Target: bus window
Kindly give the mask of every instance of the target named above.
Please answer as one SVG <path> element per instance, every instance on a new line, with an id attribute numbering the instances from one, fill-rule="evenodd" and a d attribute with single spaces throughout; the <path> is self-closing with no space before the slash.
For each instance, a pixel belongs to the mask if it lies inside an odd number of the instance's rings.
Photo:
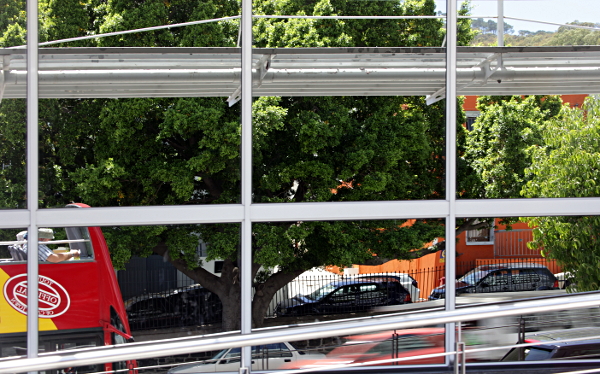
<path id="1" fill-rule="evenodd" d="M 80 259 L 93 259 L 93 250 L 89 235 L 88 229 L 85 227 L 67 227 L 65 229 L 67 238 L 69 241 L 69 250 L 79 250 L 81 254 Z"/>
<path id="2" fill-rule="evenodd" d="M 94 260 L 94 251 L 88 228 L 84 227 L 69 227 L 65 228 L 39 228 L 39 240 L 38 244 L 40 253 L 46 253 L 39 255 L 40 262 L 61 262 L 87 260 Z M 27 259 L 28 248 L 27 235 L 27 231 L 21 231 L 16 234 L 16 240 L 6 241 L 0 241 L 0 255 L 2 256 L 0 262 L 25 262 Z M 79 255 L 55 260 L 48 259 L 48 255 L 52 253 L 57 254 L 70 253 L 79 253 Z"/>

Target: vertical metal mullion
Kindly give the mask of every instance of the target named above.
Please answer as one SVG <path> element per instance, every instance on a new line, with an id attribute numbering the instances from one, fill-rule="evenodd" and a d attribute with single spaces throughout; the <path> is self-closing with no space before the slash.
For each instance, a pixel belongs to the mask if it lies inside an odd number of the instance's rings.
<path id="1" fill-rule="evenodd" d="M 500 48 L 504 46 L 504 7 L 503 0 L 497 0 L 498 24 L 497 22 L 497 44 Z"/>
<path id="2" fill-rule="evenodd" d="M 252 200 L 252 0 L 242 0 L 241 33 L 242 44 L 241 49 L 241 68 L 242 72 L 241 79 L 241 119 L 242 123 L 241 156 L 241 184 L 242 204 L 244 208 L 244 218 L 241 229 L 241 334 L 250 334 L 252 329 L 252 242 L 251 238 L 252 226 L 250 211 Z M 241 367 L 251 370 L 251 347 L 243 347 L 241 351 Z"/>
<path id="3" fill-rule="evenodd" d="M 450 311 L 455 309 L 456 247 L 455 237 L 456 217 L 456 78 L 457 54 L 456 50 L 457 42 L 457 11 L 456 0 L 447 0 L 446 31 L 446 135 L 446 200 L 449 205 L 449 214 L 446 220 L 445 232 L 446 236 L 445 245 L 445 310 Z M 454 350 L 456 341 L 455 323 L 447 323 L 445 339 L 447 352 Z M 447 365 L 451 363 L 452 357 L 446 355 Z"/>
<path id="4" fill-rule="evenodd" d="M 26 10 L 27 14 L 27 81 L 26 95 L 27 107 L 27 202 L 29 217 L 28 239 L 27 282 L 28 286 L 27 291 L 27 358 L 34 358 L 38 356 L 38 275 L 38 258 L 37 254 L 38 248 L 37 214 L 38 206 L 38 162 L 38 80 L 38 0 L 27 0 Z"/>

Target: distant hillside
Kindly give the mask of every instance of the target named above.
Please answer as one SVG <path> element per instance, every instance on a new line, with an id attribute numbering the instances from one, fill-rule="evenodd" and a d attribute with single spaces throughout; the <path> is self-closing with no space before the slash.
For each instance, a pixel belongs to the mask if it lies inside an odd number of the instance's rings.
<path id="1" fill-rule="evenodd" d="M 600 45 L 600 31 L 562 26 L 555 32 L 540 31 L 534 32 L 521 30 L 518 34 L 514 34 L 514 28 L 505 22 L 505 29 L 504 46 L 550 46 L 573 45 Z M 478 34 L 471 43 L 472 46 L 493 46 L 497 45 L 496 27 L 496 22 L 492 21 L 485 22 L 481 19 L 477 19 L 472 22 L 472 27 L 478 31 Z M 583 26 L 592 27 L 600 29 L 600 23 L 595 23 L 575 21 L 569 24 Z"/>

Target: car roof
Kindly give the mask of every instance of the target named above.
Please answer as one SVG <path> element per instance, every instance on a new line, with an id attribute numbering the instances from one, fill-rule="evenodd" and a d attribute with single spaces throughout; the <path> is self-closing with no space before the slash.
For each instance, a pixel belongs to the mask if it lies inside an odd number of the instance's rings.
<path id="1" fill-rule="evenodd" d="M 333 286 L 338 287 L 346 285 L 360 284 L 371 283 L 394 282 L 399 283 L 398 279 L 393 277 L 377 276 L 372 276 L 374 277 L 369 277 L 352 279 L 348 279 L 337 281 L 332 282 L 328 284 Z"/>
<path id="2" fill-rule="evenodd" d="M 488 271 L 504 269 L 531 268 L 547 268 L 542 264 L 537 263 L 521 262 L 516 263 L 511 263 L 491 264 L 481 265 L 473 270 L 486 270 Z"/>
<path id="3" fill-rule="evenodd" d="M 358 335 L 348 336 L 344 338 L 350 341 L 376 341 L 387 340 L 392 338 L 395 332 L 399 337 L 410 335 L 435 335 L 444 334 L 445 330 L 443 327 L 427 327 L 425 328 L 421 328 L 389 331 Z"/>
<path id="4" fill-rule="evenodd" d="M 570 341 L 548 341 L 538 345 L 533 346 L 532 348 L 549 349 L 553 349 L 563 347 L 572 347 L 589 346 L 600 347 L 600 339 L 584 339 L 586 340 Z"/>
<path id="5" fill-rule="evenodd" d="M 567 339 L 583 338 L 586 337 L 600 336 L 600 327 L 585 327 L 581 328 L 564 329 L 556 330 L 541 331 L 533 333 L 528 333 L 525 337 L 529 339 L 552 342 L 553 341 L 559 341 Z"/>

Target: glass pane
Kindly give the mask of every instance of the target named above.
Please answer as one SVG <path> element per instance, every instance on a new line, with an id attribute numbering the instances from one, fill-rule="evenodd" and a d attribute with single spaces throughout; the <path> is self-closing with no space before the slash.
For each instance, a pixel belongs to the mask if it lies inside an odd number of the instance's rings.
<path id="1" fill-rule="evenodd" d="M 26 208 L 26 166 L 25 162 L 26 152 L 26 147 L 25 143 L 27 114 L 25 97 L 26 49 L 4 49 L 9 47 L 22 46 L 26 44 L 26 1 L 22 0 L 2 2 L 2 16 L 0 16 L 0 66 L 2 70 L 2 77 L 0 87 L 0 179 L 2 186 L 0 194 L 0 209 L 9 209 Z M 18 86 L 14 83 L 18 80 L 23 83 Z"/>
<path id="2" fill-rule="evenodd" d="M 43 99 L 40 104 L 40 199 L 42 208 L 61 206 L 71 201 L 83 202 L 94 207 L 116 206 L 172 205 L 217 203 L 228 204 L 240 202 L 240 104 L 234 99 L 239 88 L 240 50 L 236 48 L 239 20 L 240 9 L 237 1 L 225 1 L 214 7 L 184 2 L 142 2 L 134 5 L 119 1 L 94 8 L 85 3 L 74 3 L 68 13 L 63 10 L 64 4 L 49 4 L 46 10 L 51 16 L 40 19 L 48 41 L 144 28 L 156 29 L 61 43 L 40 50 L 40 94 Z M 176 26 L 182 23 L 202 20 L 211 22 L 192 25 Z M 88 47 L 86 54 L 72 47 Z M 49 28 L 52 23 L 65 26 Z"/>
<path id="3" fill-rule="evenodd" d="M 281 223 L 258 223 L 254 225 L 255 244 L 253 261 L 256 269 L 253 304 L 264 305 L 264 317 L 252 316 L 256 327 L 266 327 L 359 318 L 393 313 L 412 312 L 443 306 L 443 300 L 427 301 L 432 290 L 440 285 L 445 273 L 445 253 L 443 249 L 444 220 L 424 219 L 423 220 L 307 222 Z M 409 357 L 415 352 L 444 352 L 443 326 L 434 331 L 426 329 L 402 331 L 408 340 L 393 342 L 393 332 L 289 343 L 303 350 L 310 349 L 306 354 L 325 354 L 325 357 L 304 358 L 298 363 L 288 363 L 280 369 L 306 368 L 311 365 L 331 365 L 344 357 L 352 357 L 351 363 Z M 397 364 L 444 363 L 444 358 L 439 356 L 431 359 L 401 361 Z M 421 341 L 420 334 L 436 334 L 435 342 Z M 394 356 L 392 348 L 407 353 Z M 377 365 L 394 365 L 390 360 Z"/>
<path id="4" fill-rule="evenodd" d="M 459 90 L 459 94 L 465 95 L 463 107 L 467 116 L 464 126 L 467 130 L 463 161 L 464 173 L 459 173 L 458 198 L 467 198 L 599 197 L 595 187 L 597 147 L 588 141 L 597 138 L 598 99 L 591 94 L 598 91 L 590 77 L 566 77 L 564 68 L 575 70 L 596 70 L 600 66 L 597 58 L 576 45 L 600 45 L 600 29 L 596 23 L 595 10 L 591 12 L 582 11 L 587 1 L 564 2 L 553 0 L 519 2 L 511 1 L 472 1 L 472 30 L 478 32 L 469 45 L 475 47 L 463 55 L 484 66 L 485 74 L 476 79 L 479 83 Z M 505 15 L 503 33 L 498 18 L 489 17 L 501 12 Z M 495 53 L 491 58 L 478 53 L 485 45 L 486 52 Z M 523 64 L 523 58 L 528 59 L 529 63 Z"/>
<path id="5" fill-rule="evenodd" d="M 240 319 L 240 305 L 239 271 L 237 263 L 237 252 L 239 237 L 239 225 L 192 225 L 188 226 L 149 226 L 105 228 L 104 232 L 113 252 L 113 263 L 118 268 L 117 277 L 132 332 L 137 341 L 160 339 L 161 332 L 182 336 L 239 329 Z M 126 245 L 131 240 L 138 241 L 138 247 Z M 123 261 L 117 264 L 115 255 Z"/>
<path id="6" fill-rule="evenodd" d="M 576 216 L 572 217 L 505 217 L 491 221 L 487 228 L 493 234 L 491 243 L 465 241 L 468 237 L 468 231 L 462 231 L 457 237 L 456 283 L 457 305 L 482 304 L 496 304 L 513 300 L 528 300 L 540 297 L 557 297 L 588 290 L 597 290 L 598 278 L 595 270 L 588 272 L 590 259 L 595 255 L 594 235 L 587 228 L 597 217 Z M 574 310 L 562 310 L 470 321 L 463 326 L 463 339 L 468 348 L 499 347 L 494 350 L 467 354 L 468 360 L 483 361 L 531 361 L 566 358 L 591 359 L 598 356 L 589 348 L 598 342 L 593 338 L 600 336 L 598 308 L 581 309 Z M 533 343 L 527 347 L 508 349 L 500 347 L 518 343 Z M 576 342 L 563 343 L 567 348 L 557 348 L 556 340 L 582 339 Z M 444 297 L 444 287 L 438 287 L 431 296 Z"/>
<path id="7" fill-rule="evenodd" d="M 432 95 L 445 87 L 444 21 L 440 18 L 416 19 L 403 17 L 436 15 L 434 3 L 411 1 L 339 1 L 325 8 L 317 3 L 299 3 L 279 9 L 266 2 L 255 2 L 254 13 L 262 17 L 255 20 L 255 60 L 269 62 L 259 66 L 263 73 L 256 75 L 254 92 L 258 97 L 254 103 L 254 126 L 260 130 L 256 132 L 254 173 L 255 178 L 254 202 L 360 201 L 410 200 L 439 199 L 444 197 L 445 100 L 428 103 L 425 95 Z M 310 18 L 314 16 L 338 16 L 355 18 L 334 19 Z M 298 16 L 292 19 L 272 18 L 268 16 Z"/>

